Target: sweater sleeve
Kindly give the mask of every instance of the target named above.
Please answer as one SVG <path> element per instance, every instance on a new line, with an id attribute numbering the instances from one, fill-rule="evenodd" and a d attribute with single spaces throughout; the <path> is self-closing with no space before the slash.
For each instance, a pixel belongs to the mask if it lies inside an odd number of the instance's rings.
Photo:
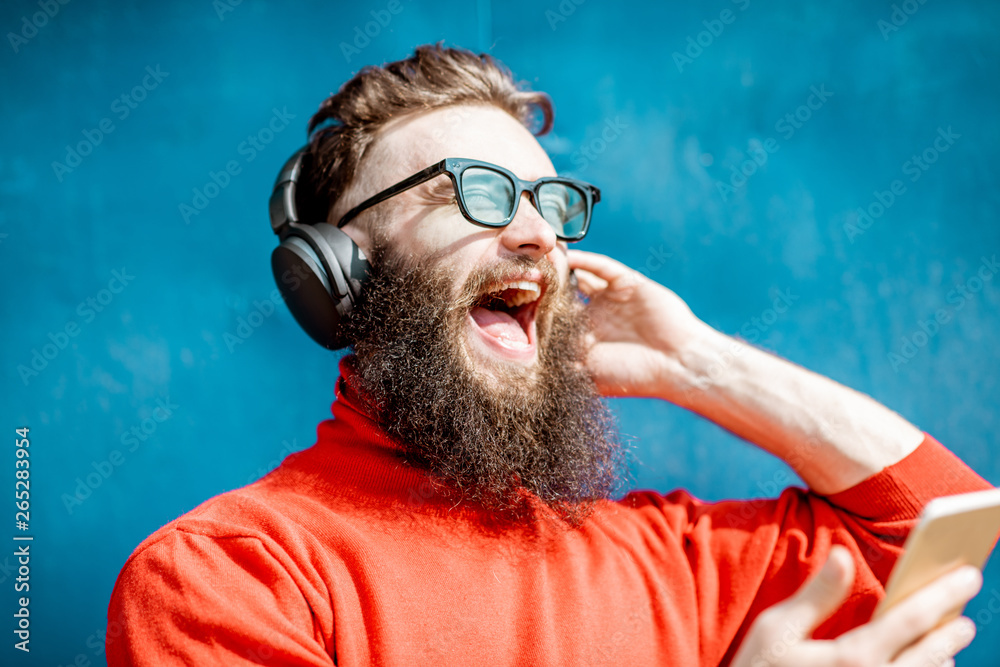
<path id="1" fill-rule="evenodd" d="M 312 666 L 335 664 L 316 629 L 311 608 L 279 557 L 260 538 L 249 536 L 208 536 L 174 528 L 134 553 L 121 572 L 112 595 L 106 648 L 108 665 L 247 665 L 254 664 Z"/>
<path id="2" fill-rule="evenodd" d="M 910 530 L 915 526 L 920 511 L 932 498 L 992 488 L 987 482 L 926 432 L 923 442 L 907 457 L 847 490 L 825 497 L 799 488 L 785 489 L 777 499 L 705 503 L 680 490 L 664 497 L 663 512 L 688 561 L 695 586 L 702 665 L 728 665 L 751 623 L 761 611 L 789 597 L 824 564 L 833 544 L 845 545 L 855 558 L 856 575 L 852 590 L 842 607 L 813 633 L 815 638 L 832 638 L 867 621 L 884 592 L 884 585 Z"/>

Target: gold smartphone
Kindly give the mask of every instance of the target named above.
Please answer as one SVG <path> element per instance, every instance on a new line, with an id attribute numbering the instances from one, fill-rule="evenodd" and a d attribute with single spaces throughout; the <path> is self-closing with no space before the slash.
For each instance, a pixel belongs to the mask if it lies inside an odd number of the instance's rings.
<path id="1" fill-rule="evenodd" d="M 921 514 L 919 523 L 909 535 L 904 545 L 904 552 L 892 570 L 886 588 L 886 595 L 877 606 L 872 618 L 876 619 L 900 601 L 949 571 L 966 564 L 982 569 L 1000 534 L 1000 488 L 983 491 L 937 498 L 928 503 Z M 949 621 L 961 615 L 963 606 L 952 611 L 941 623 Z"/>

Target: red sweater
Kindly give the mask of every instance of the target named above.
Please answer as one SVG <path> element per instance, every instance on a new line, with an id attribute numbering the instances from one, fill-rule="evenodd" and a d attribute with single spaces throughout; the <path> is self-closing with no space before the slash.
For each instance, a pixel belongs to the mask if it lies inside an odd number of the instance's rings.
<path id="1" fill-rule="evenodd" d="M 858 564 L 854 589 L 845 606 L 818 630 L 816 637 L 833 637 L 867 620 L 918 512 L 930 498 L 991 487 L 929 435 L 912 455 L 848 490 L 825 498 L 795 487 L 770 500 L 704 503 L 683 492 L 634 491 L 618 502 L 603 502 L 581 528 L 569 530 L 537 503 L 534 520 L 518 528 L 500 525 L 474 507 L 453 507 L 435 493 L 426 473 L 403 463 L 397 446 L 358 409 L 341 377 L 331 419 L 319 423 L 317 444 L 287 458 L 277 469 L 251 485 L 219 495 L 153 533 L 128 558 L 111 596 L 107 648 L 109 665 L 343 665 L 715 665 L 729 662 L 754 616 L 788 596 L 824 562 L 832 544 L 848 545 Z"/>

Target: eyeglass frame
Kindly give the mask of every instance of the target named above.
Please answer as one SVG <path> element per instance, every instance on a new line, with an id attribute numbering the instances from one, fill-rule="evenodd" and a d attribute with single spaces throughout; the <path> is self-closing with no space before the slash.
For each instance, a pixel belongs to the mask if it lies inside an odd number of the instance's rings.
<path id="1" fill-rule="evenodd" d="M 465 158 L 445 158 L 365 200 L 345 213 L 336 225 L 339 229 L 363 211 L 404 191 L 428 181 L 442 174 L 447 174 L 452 183 L 458 205 L 463 217 L 474 224 L 489 228 L 501 228 L 510 224 L 517 212 L 523 193 L 528 192 L 533 206 L 541 213 L 538 207 L 538 190 L 544 184 L 555 182 L 575 187 L 584 195 L 585 209 L 585 217 L 582 229 L 578 236 L 568 237 L 555 233 L 558 239 L 569 242 L 581 241 L 589 230 L 594 205 L 600 201 L 600 190 L 596 186 L 581 180 L 563 176 L 543 177 L 534 181 L 526 181 L 519 178 L 512 172 L 504 167 L 483 161 Z M 465 170 L 471 167 L 480 167 L 498 172 L 506 176 L 514 185 L 516 195 L 511 213 L 502 222 L 490 223 L 474 219 L 466 205 L 460 179 Z"/>

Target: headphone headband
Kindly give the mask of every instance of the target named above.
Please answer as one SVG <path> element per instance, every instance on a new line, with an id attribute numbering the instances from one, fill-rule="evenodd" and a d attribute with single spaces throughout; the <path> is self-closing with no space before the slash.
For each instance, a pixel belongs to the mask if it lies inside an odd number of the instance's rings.
<path id="1" fill-rule="evenodd" d="M 269 200 L 269 215 L 273 232 L 280 236 L 284 227 L 291 222 L 299 222 L 298 206 L 296 202 L 298 183 L 303 171 L 303 162 L 307 153 L 307 147 L 303 147 L 294 153 L 284 164 L 276 180 L 273 191 Z"/>

